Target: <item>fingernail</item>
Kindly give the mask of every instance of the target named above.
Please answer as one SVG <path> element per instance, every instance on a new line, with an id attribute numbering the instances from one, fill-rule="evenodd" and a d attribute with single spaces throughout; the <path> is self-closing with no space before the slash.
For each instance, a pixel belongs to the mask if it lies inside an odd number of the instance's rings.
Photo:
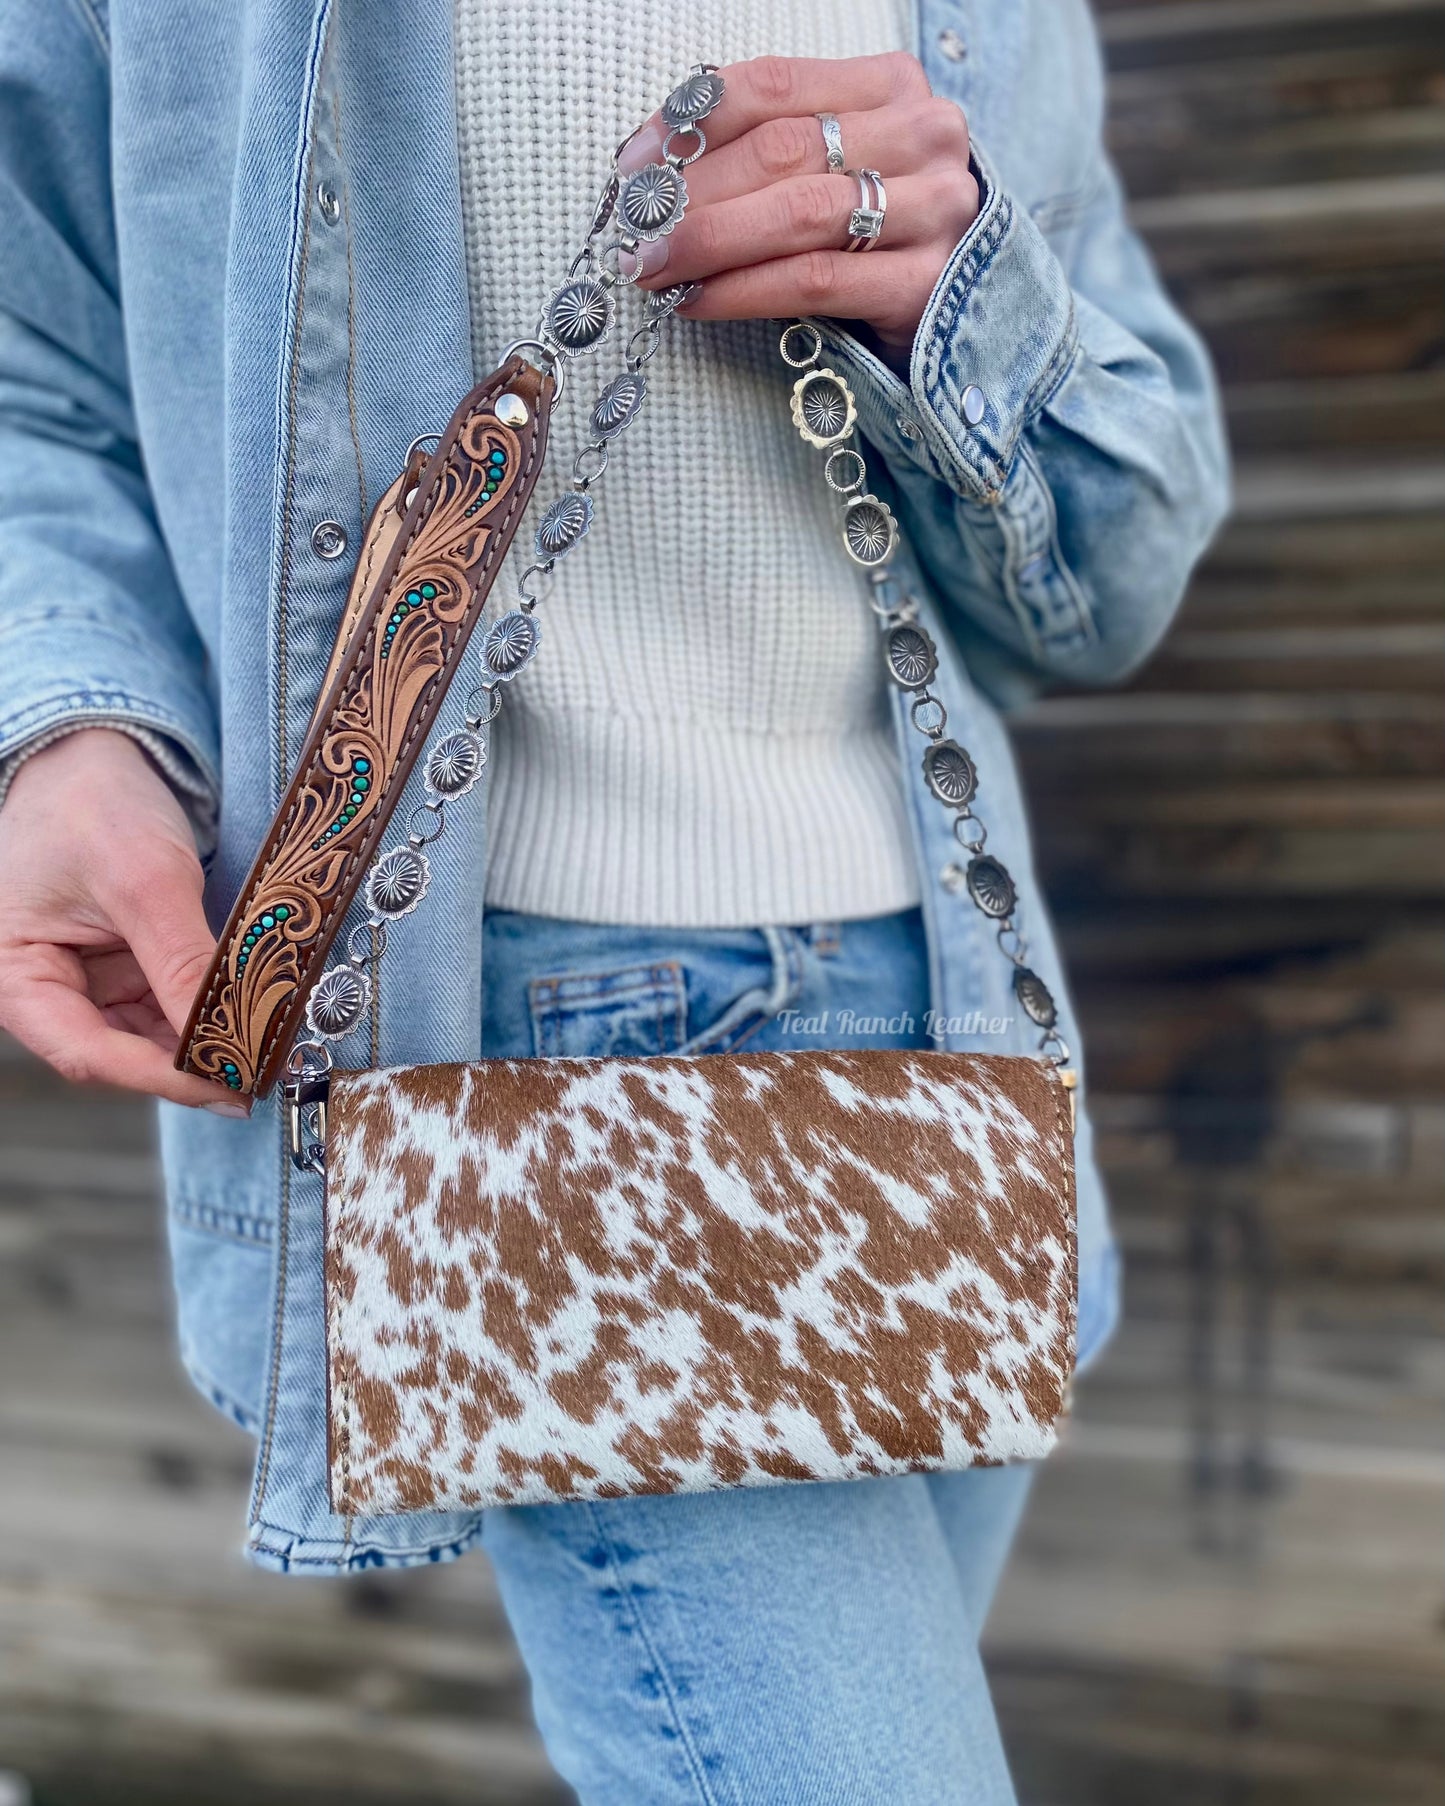
<path id="1" fill-rule="evenodd" d="M 219 1101 L 202 1105 L 203 1109 L 218 1116 L 229 1118 L 249 1119 L 250 1108 L 243 1104 L 226 1101 Z"/>
<path id="2" fill-rule="evenodd" d="M 654 124 L 648 124 L 641 128 L 626 144 L 617 158 L 617 168 L 625 174 L 661 159 L 663 139 L 659 128 Z"/>
<path id="3" fill-rule="evenodd" d="M 666 266 L 670 255 L 668 241 L 666 237 L 641 243 L 639 247 L 640 276 L 647 277 L 655 274 Z"/>

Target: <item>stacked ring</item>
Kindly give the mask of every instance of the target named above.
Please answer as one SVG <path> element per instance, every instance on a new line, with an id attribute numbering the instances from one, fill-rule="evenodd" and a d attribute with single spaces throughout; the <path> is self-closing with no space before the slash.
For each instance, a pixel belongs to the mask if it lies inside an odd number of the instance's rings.
<path id="1" fill-rule="evenodd" d="M 858 169 L 845 172 L 856 177 L 859 187 L 859 204 L 851 213 L 848 225 L 849 241 L 845 248 L 849 253 L 872 250 L 880 238 L 886 218 L 887 200 L 883 179 L 877 170 Z"/>
<path id="2" fill-rule="evenodd" d="M 828 173 L 845 173 L 846 161 L 839 121 L 835 115 L 825 112 L 815 115 L 821 127 L 824 141 Z"/>

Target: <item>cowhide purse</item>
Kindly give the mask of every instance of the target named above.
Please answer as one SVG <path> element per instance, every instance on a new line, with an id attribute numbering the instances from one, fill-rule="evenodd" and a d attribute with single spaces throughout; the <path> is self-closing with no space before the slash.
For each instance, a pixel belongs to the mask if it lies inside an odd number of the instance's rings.
<path id="1" fill-rule="evenodd" d="M 552 402 L 568 365 L 607 335 L 643 240 L 672 229 L 687 202 L 682 167 L 703 149 L 701 123 L 722 93 L 716 71 L 699 65 L 666 102 L 663 160 L 605 187 L 582 252 L 549 302 L 537 340 L 521 341 L 467 397 L 428 458 L 417 447 L 371 517 L 313 725 L 271 830 L 235 903 L 185 1033 L 177 1064 L 247 1095 L 264 1095 L 283 1074 L 295 1163 L 325 1176 L 330 1497 L 338 1513 L 378 1513 L 860 1477 L 1040 1457 L 1052 1445 L 1073 1365 L 1076 1284 L 1071 1077 L 1048 990 L 1023 962 L 1011 876 L 984 848 L 973 765 L 930 691 L 937 655 L 890 566 L 899 536 L 890 510 L 867 489 L 851 391 L 821 360 L 822 336 L 804 321 L 783 332 L 797 430 L 823 453 L 847 552 L 869 577 L 889 679 L 910 694 L 930 790 L 954 814 L 971 900 L 997 926 L 1020 1007 L 1042 1032 L 1039 1056 L 828 1050 L 637 1059 L 498 1060 L 382 1071 L 334 1070 L 330 1047 L 362 1025 L 388 931 L 423 900 L 430 876 L 425 849 L 478 778 L 505 686 L 536 652 L 542 585 L 592 523 L 592 488 L 645 395 L 645 368 L 685 290 L 650 296 L 619 373 L 598 395 L 570 487 L 543 513 L 515 605 L 491 623 L 461 722 L 430 746 L 405 839 L 380 847 L 542 469 Z M 335 965 L 321 967 L 358 897 L 366 912 Z"/>

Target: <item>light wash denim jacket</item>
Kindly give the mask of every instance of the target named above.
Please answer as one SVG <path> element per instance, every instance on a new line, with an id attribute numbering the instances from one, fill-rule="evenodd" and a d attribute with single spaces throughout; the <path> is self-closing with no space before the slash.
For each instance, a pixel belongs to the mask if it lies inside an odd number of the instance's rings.
<path id="1" fill-rule="evenodd" d="M 350 560 L 319 557 L 312 530 L 334 519 L 356 545 L 365 513 L 417 434 L 440 427 L 472 380 L 453 94 L 450 0 L 243 0 L 199 11 L 170 0 L 10 0 L 0 13 L 0 761 L 84 721 L 124 726 L 147 740 L 193 808 L 210 867 L 209 906 L 219 922 L 253 855 L 302 741 L 344 599 Z M 861 425 L 918 557 L 951 727 L 976 756 L 991 844 L 1017 877 L 1034 966 L 1066 995 L 1029 851 L 1023 803 L 997 708 L 1053 682 L 1100 683 L 1124 676 L 1156 645 L 1225 503 L 1226 461 L 1210 367 L 1123 221 L 1118 187 L 1101 150 L 1102 74 L 1084 0 L 919 0 L 918 48 L 934 88 L 964 105 L 979 146 L 983 209 L 937 283 L 903 384 L 845 332 L 829 329 L 829 354 L 858 390 Z M 245 1124 L 166 1107 L 163 1131 L 183 1356 L 199 1386 L 259 1438 L 248 1547 L 261 1564 L 300 1572 L 443 1559 L 476 1538 L 473 1513 L 341 1520 L 326 1508 L 320 1181 L 288 1172 L 274 1106 Z M 436 906 L 406 922 L 375 1012 L 371 1058 L 387 1064 L 477 1056 L 485 807 L 435 849 Z M 987 924 L 942 878 L 957 854 L 946 815 L 924 791 L 914 734 L 898 704 L 898 727 L 924 888 L 935 1007 L 945 1016 L 1017 1016 Z M 1112 1251 L 1086 1110 L 1078 1131 L 1082 1354 L 1099 1346 L 1116 1310 Z M 1030 1049 L 1019 1024 L 1011 1041 L 948 1034 L 950 1048 Z M 962 395 L 974 384 L 986 399 L 981 425 L 965 423 Z M 600 172 L 578 171 L 579 227 Z"/>

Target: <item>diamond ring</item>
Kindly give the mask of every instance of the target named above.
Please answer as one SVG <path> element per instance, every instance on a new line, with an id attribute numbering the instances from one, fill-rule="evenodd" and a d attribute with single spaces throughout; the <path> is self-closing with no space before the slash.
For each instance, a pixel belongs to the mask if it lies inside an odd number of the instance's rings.
<path id="1" fill-rule="evenodd" d="M 887 199 L 884 185 L 880 172 L 869 168 L 844 172 L 855 176 L 859 186 L 859 205 L 853 209 L 848 223 L 849 241 L 845 248 L 849 252 L 867 251 L 873 249 L 882 233 L 886 217 Z"/>

